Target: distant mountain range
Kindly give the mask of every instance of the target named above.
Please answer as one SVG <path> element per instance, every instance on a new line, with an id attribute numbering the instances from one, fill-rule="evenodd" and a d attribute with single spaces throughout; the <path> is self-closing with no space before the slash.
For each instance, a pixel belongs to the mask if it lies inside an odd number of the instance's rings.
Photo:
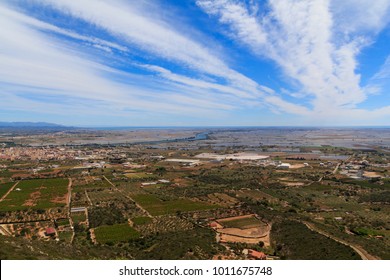
<path id="1" fill-rule="evenodd" d="M 7 128 L 68 128 L 65 126 L 61 125 L 52 123 L 42 122 L 0 122 L 0 127 Z"/>

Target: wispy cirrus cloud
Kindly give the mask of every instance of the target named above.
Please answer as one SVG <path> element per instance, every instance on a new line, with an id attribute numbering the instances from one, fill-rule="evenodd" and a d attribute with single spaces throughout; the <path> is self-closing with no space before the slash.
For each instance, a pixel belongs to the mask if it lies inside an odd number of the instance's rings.
<path id="1" fill-rule="evenodd" d="M 386 25 L 390 1 L 379 1 L 372 5 L 367 1 L 361 6 L 353 1 L 337 1 L 321 0 L 301 1 L 293 0 L 281 1 L 271 0 L 264 3 L 257 13 L 252 13 L 251 4 L 243 1 L 223 0 L 198 0 L 197 4 L 208 14 L 217 18 L 221 24 L 228 27 L 228 35 L 239 43 L 247 47 L 256 55 L 270 59 L 276 63 L 293 83 L 298 83 L 297 89 L 311 98 L 314 114 L 330 112 L 329 108 L 339 108 L 337 110 L 353 109 L 367 98 L 366 92 L 360 85 L 360 75 L 356 73 L 358 64 L 357 57 L 362 48 L 371 42 L 369 35 L 377 32 Z M 345 23 L 343 19 L 347 12 L 351 13 L 351 20 Z M 360 26 L 365 22 L 364 33 Z M 378 110 L 387 114 L 387 109 Z"/>
<path id="2" fill-rule="evenodd" d="M 91 1 L 85 0 L 81 1 L 61 0 L 41 0 L 36 2 L 48 5 L 68 14 L 72 17 L 78 18 L 95 25 L 107 31 L 120 40 L 130 44 L 136 45 L 137 47 L 158 57 L 177 62 L 181 65 L 197 71 L 227 80 L 227 82 L 236 84 L 245 89 L 252 92 L 258 90 L 257 83 L 229 67 L 216 53 L 202 44 L 179 32 L 169 23 L 160 19 L 158 15 L 152 15 L 147 11 L 143 10 L 142 5 L 130 5 L 124 1 Z"/>
<path id="3" fill-rule="evenodd" d="M 57 113 L 63 112 L 68 115 L 70 108 L 83 113 L 81 109 L 84 105 L 84 112 L 91 112 L 94 107 L 98 116 L 103 105 L 111 112 L 125 111 L 129 109 L 176 114 L 211 114 L 215 109 L 225 110 L 232 107 L 213 100 L 202 100 L 189 96 L 181 99 L 177 94 L 178 89 L 172 86 L 167 89 L 160 85 L 153 85 L 153 81 L 142 76 L 124 73 L 92 60 L 90 54 L 84 54 L 39 31 L 41 28 L 48 29 L 47 25 L 22 14 L 17 13 L 4 6 L 0 6 L 0 25 L 8 27 L 0 29 L 0 39 L 2 43 L 0 47 L 0 85 L 2 100 L 9 108 L 24 110 L 28 108 L 33 111 L 45 109 L 45 104 L 57 108 Z M 122 75 L 126 75 L 127 83 L 116 82 L 108 78 L 109 75 L 114 75 L 118 78 Z M 116 45 L 104 43 L 105 46 L 116 47 Z M 52 31 L 56 29 L 49 27 Z M 50 110 L 48 106 L 46 111 Z"/>
<path id="4" fill-rule="evenodd" d="M 75 112 L 99 115 L 99 111 L 105 110 L 105 114 L 133 118 L 135 113 L 156 116 L 185 116 L 204 120 L 222 118 L 235 112 L 244 112 L 248 109 L 266 113 L 290 114 L 322 122 L 318 117 L 338 120 L 336 116 L 360 116 L 364 114 L 372 119 L 390 114 L 387 106 L 369 111 L 357 108 L 373 93 L 381 94 L 386 66 L 371 80 L 370 86 L 362 87 L 358 70 L 357 56 L 364 47 L 372 42 L 372 38 L 387 25 L 389 1 L 379 0 L 373 5 L 365 5 L 368 14 L 365 29 L 357 17 L 345 22 L 341 19 L 351 8 L 357 16 L 363 9 L 353 7 L 353 1 L 345 1 L 341 4 L 328 0 L 297 1 L 293 0 L 280 1 L 270 0 L 266 2 L 222 0 L 197 0 L 198 6 L 220 22 L 229 38 L 249 49 L 253 55 L 253 63 L 274 61 L 292 87 L 285 89 L 274 89 L 261 83 L 264 79 L 255 73 L 248 75 L 245 66 L 227 56 L 231 53 L 201 33 L 192 34 L 191 27 L 184 26 L 178 18 L 161 16 L 161 10 L 166 7 L 163 2 L 151 1 L 54 0 L 4 1 L 0 5 L 0 25 L 8 27 L 0 30 L 0 89 L 10 108 L 24 110 L 30 106 L 30 111 L 38 111 L 48 105 L 56 112 L 65 114 L 73 108 Z M 22 6 L 26 2 L 38 12 L 30 14 L 28 9 Z"/>
<path id="5" fill-rule="evenodd" d="M 336 31 L 344 34 L 345 35 L 367 34 L 378 33 L 390 23 L 390 1 L 386 0 L 367 1 L 365 0 L 345 0 L 341 1 L 333 0 L 330 3 L 330 11 L 332 12 L 334 21 L 337 27 Z"/>
<path id="6" fill-rule="evenodd" d="M 115 108 L 141 108 L 145 111 L 155 110 L 172 114 L 215 115 L 211 110 L 231 110 L 238 106 L 253 106 L 257 104 L 288 112 L 294 105 L 277 98 L 265 98 L 275 92 L 271 89 L 261 85 L 230 67 L 211 49 L 194 39 L 176 30 L 172 23 L 163 21 L 159 16 L 143 10 L 142 4 L 133 6 L 123 1 L 98 1 L 39 0 L 33 1 L 43 9 L 50 7 L 67 17 L 80 19 L 109 33 L 117 42 L 108 41 L 92 35 L 86 36 L 28 16 L 12 9 L 12 4 L 0 6 L 0 11 L 3 16 L 3 26 L 9 26 L 8 30 L 2 30 L 0 35 L 7 43 L 2 45 L 3 59 L 0 71 L 3 75 L 1 79 L 9 92 L 16 92 L 15 85 L 27 88 L 33 87 L 49 90 L 50 94 L 61 94 L 73 97 L 79 97 L 106 103 Z M 104 58 L 78 49 L 73 45 L 51 34 L 64 36 L 112 54 L 112 50 L 126 53 L 134 47 L 158 58 L 173 62 L 198 74 L 201 79 L 177 74 L 166 68 L 155 65 L 142 65 L 133 61 L 117 57 L 122 63 L 146 69 L 157 74 L 159 79 L 154 76 L 131 74 L 111 68 L 109 60 L 114 56 L 107 57 L 105 66 Z"/>

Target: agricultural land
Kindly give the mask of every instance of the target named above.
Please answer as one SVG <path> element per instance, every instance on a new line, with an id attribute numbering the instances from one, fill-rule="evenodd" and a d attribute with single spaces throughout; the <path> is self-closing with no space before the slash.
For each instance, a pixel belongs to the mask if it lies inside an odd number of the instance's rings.
<path id="1" fill-rule="evenodd" d="M 151 129 L 103 130 L 67 130 L 60 131 L 9 130 L 0 132 L 0 259 L 248 259 L 369 259 L 373 260 L 390 259 L 390 129 L 260 128 Z"/>

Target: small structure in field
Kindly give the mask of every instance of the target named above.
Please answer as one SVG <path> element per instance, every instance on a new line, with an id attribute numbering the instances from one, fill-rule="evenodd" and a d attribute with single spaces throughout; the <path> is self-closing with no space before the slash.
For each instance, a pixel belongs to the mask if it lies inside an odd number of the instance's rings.
<path id="1" fill-rule="evenodd" d="M 288 169 L 292 166 L 288 163 L 282 163 L 278 165 L 277 168 L 280 169 Z"/>
<path id="2" fill-rule="evenodd" d="M 48 227 L 47 229 L 46 227 L 45 235 L 48 236 L 52 237 L 56 235 L 56 230 L 54 228 L 50 227 Z"/>
<path id="3" fill-rule="evenodd" d="M 266 260 L 267 256 L 262 252 L 257 251 L 255 250 L 249 249 L 245 249 L 242 251 L 244 255 L 246 255 L 249 259 L 260 260 Z"/>

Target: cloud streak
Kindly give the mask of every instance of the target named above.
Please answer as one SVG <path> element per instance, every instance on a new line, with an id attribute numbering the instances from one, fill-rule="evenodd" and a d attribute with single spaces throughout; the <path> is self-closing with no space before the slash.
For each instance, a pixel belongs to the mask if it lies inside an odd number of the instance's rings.
<path id="1" fill-rule="evenodd" d="M 179 88 L 171 85 L 169 89 L 146 77 L 128 74 L 90 60 L 92 54 L 84 54 L 41 32 L 49 30 L 81 40 L 100 44 L 105 47 L 126 51 L 126 47 L 109 42 L 79 35 L 75 33 L 66 31 L 14 11 L 5 6 L 0 6 L 0 24 L 8 27 L 0 29 L 0 40 L 3 42 L 0 47 L 0 79 L 2 92 L 2 101 L 7 103 L 9 108 L 24 110 L 29 107 L 24 104 L 30 104 L 32 109 L 39 107 L 37 101 L 28 101 L 24 96 L 30 95 L 41 102 L 49 102 L 50 96 L 61 98 L 63 103 L 68 99 L 75 103 L 78 102 L 90 108 L 96 106 L 97 110 L 102 106 L 98 104 L 106 104 L 106 108 L 111 108 L 115 110 L 138 109 L 145 111 L 175 114 L 210 114 L 215 110 L 225 110 L 233 108 L 216 100 L 202 100 L 190 96 L 184 97 L 178 95 Z M 119 80 L 121 76 L 126 76 L 126 83 L 113 81 L 106 77 L 114 75 Z M 68 104 L 64 104 L 63 111 L 68 112 Z M 151 87 L 138 86 L 147 84 Z M 80 102 L 84 99 L 90 102 Z"/>
<path id="2" fill-rule="evenodd" d="M 215 42 L 210 43 L 206 34 L 191 32 L 192 27 L 184 26 L 178 18 L 161 16 L 159 11 L 167 6 L 158 6 L 157 2 L 143 2 L 87 0 L 33 0 L 27 2 L 43 12 L 30 15 L 23 7 L 24 0 L 14 2 L 8 1 L 0 3 L 0 25 L 8 27 L 0 29 L 0 98 L 12 108 L 37 112 L 49 104 L 52 113 L 67 113 L 73 108 L 79 114 L 98 115 L 98 111 L 105 110 L 104 114 L 134 118 L 136 113 L 157 116 L 183 116 L 204 120 L 235 115 L 239 111 L 257 108 L 259 112 L 281 114 L 289 114 L 312 119 L 316 116 L 327 117 L 331 115 L 348 116 L 358 116 L 364 112 L 371 115 L 373 119 L 388 115 L 388 106 L 370 111 L 358 108 L 372 93 L 379 94 L 383 86 L 383 77 L 387 72 L 387 63 L 371 80 L 370 86 L 362 87 L 358 67 L 357 56 L 364 47 L 372 42 L 371 37 L 387 25 L 389 1 L 380 0 L 368 8 L 369 14 L 367 27 L 363 31 L 357 18 L 348 22 L 341 22 L 342 15 L 353 5 L 350 0 L 339 6 L 334 1 L 322 0 L 298 1 L 292 0 L 280 1 L 270 0 L 265 4 L 228 0 L 198 0 L 197 5 L 209 15 L 216 18 L 225 29 L 224 34 L 254 54 L 252 63 L 273 61 L 284 74 L 285 79 L 292 87 L 278 91 L 262 84 L 260 76 L 244 74 L 248 72 L 220 46 Z M 57 23 L 56 16 L 72 23 L 68 25 Z M 45 13 L 55 12 L 56 17 L 45 17 Z"/>
<path id="3" fill-rule="evenodd" d="M 317 0 L 303 1 L 291 0 L 281 1 L 271 0 L 259 8 L 268 9 L 269 13 L 252 13 L 248 5 L 243 2 L 228 0 L 198 0 L 196 4 L 208 14 L 217 18 L 219 22 L 228 28 L 228 35 L 251 50 L 254 54 L 274 61 L 283 71 L 287 78 L 298 84 L 298 90 L 311 98 L 311 103 L 316 114 L 320 112 L 329 112 L 329 108 L 337 108 L 341 110 L 346 108 L 353 109 L 367 98 L 366 94 L 360 85 L 360 75 L 355 72 L 358 65 L 356 57 L 364 46 L 369 42 L 369 38 L 360 36 L 357 31 L 362 23 L 357 18 L 340 26 L 341 18 L 352 5 L 360 6 L 347 0 L 337 11 L 332 13 L 338 6 L 339 1 Z M 389 6 L 389 1 L 379 1 L 375 5 L 368 7 L 369 15 L 366 31 L 377 32 L 386 25 L 382 23 Z M 355 9 L 355 13 L 361 13 L 363 8 Z M 366 7 L 368 2 L 366 1 L 361 7 Z M 342 32 L 344 37 L 338 36 Z M 381 13 L 375 13 L 381 9 Z"/>

